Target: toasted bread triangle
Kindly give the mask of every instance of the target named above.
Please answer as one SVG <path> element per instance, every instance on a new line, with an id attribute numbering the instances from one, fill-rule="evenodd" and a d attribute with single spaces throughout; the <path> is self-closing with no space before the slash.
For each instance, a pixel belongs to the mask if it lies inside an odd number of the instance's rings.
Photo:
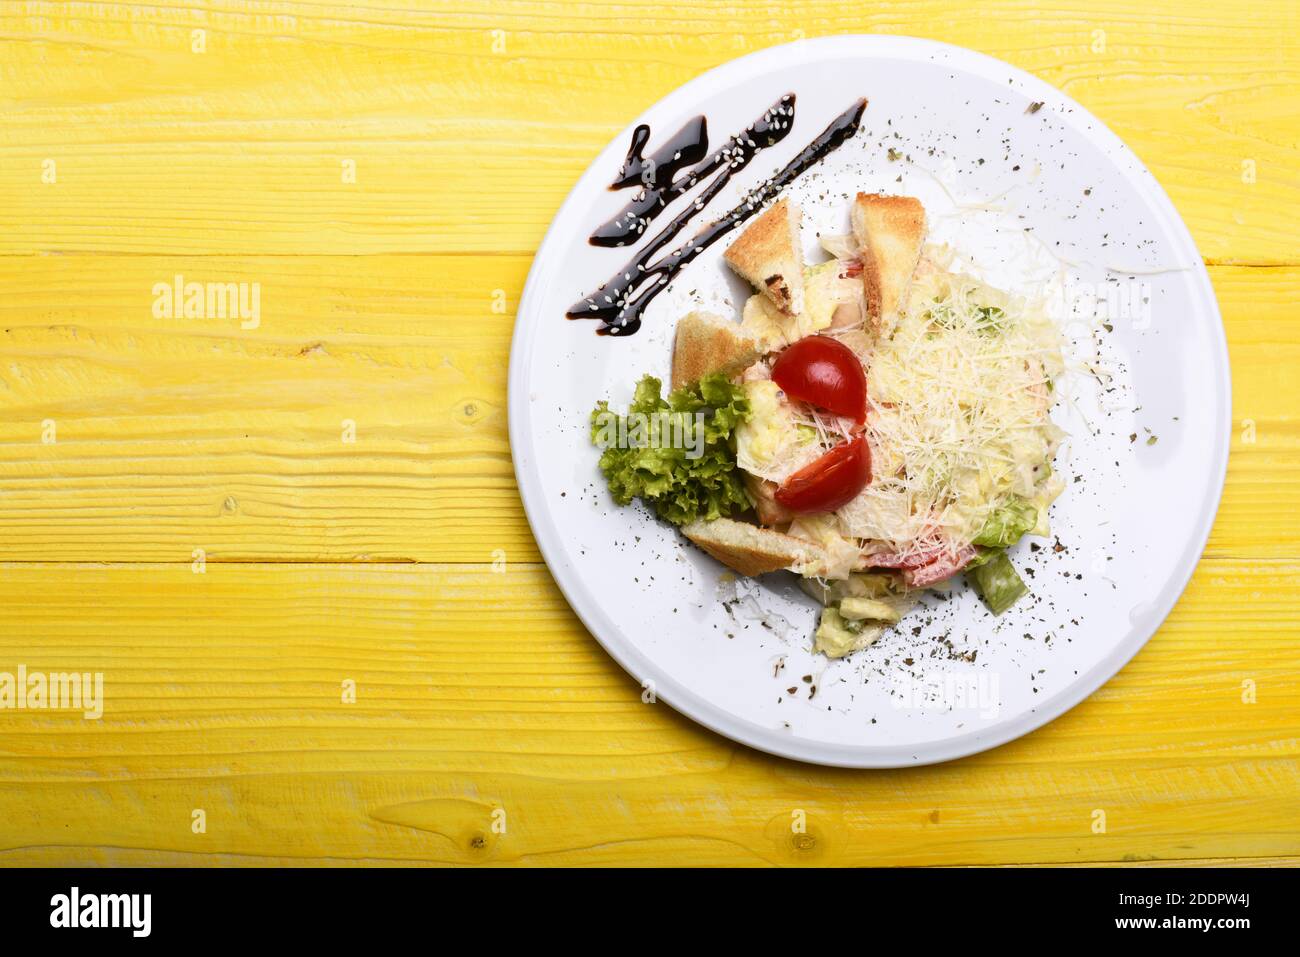
<path id="1" fill-rule="evenodd" d="M 851 209 L 851 225 L 860 248 L 868 320 L 876 334 L 888 334 L 896 322 L 898 313 L 906 304 L 907 293 L 919 260 L 926 231 L 925 211 L 921 203 L 913 197 L 879 195 L 859 193 Z"/>
<path id="2" fill-rule="evenodd" d="M 758 342 L 737 323 L 706 312 L 693 312 L 680 319 L 676 328 L 672 368 L 671 385 L 674 390 L 697 381 L 704 376 L 716 372 L 721 372 L 730 377 L 738 374 L 754 362 L 761 354 Z"/>
<path id="3" fill-rule="evenodd" d="M 803 263 L 799 235 L 800 209 L 782 197 L 756 219 L 725 252 L 724 259 L 739 274 L 770 299 L 786 315 L 797 315 L 803 311 Z"/>
<path id="4" fill-rule="evenodd" d="M 727 518 L 721 518 L 711 521 L 697 521 L 682 527 L 683 534 L 714 558 L 743 575 L 752 576 L 794 567 L 825 559 L 824 550 L 818 545 L 769 529 Z"/>

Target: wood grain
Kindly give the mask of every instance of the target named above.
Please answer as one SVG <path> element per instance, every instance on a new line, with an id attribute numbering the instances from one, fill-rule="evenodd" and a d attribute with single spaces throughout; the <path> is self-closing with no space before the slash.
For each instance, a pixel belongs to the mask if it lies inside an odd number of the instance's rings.
<path id="1" fill-rule="evenodd" d="M 379 561 L 488 561 L 498 548 L 517 561 L 540 561 L 515 490 L 506 427 L 506 360 L 516 304 L 529 262 L 526 257 L 177 257 L 71 255 L 0 258 L 0 354 L 0 556 L 0 560 L 188 561 L 193 548 L 205 548 L 210 560 Z M 1208 550 L 1215 556 L 1300 557 L 1300 514 L 1288 505 L 1300 495 L 1300 436 L 1290 372 L 1300 361 L 1293 302 L 1300 301 L 1300 268 L 1214 267 L 1212 276 L 1222 306 L 1234 365 L 1234 441 L 1227 492 Z M 261 327 L 246 331 L 232 320 L 160 320 L 151 316 L 152 285 L 177 275 L 261 283 L 263 312 Z M 343 442 L 345 419 L 356 423 L 356 442 Z M 56 443 L 42 443 L 45 422 L 54 422 Z M 506 313 L 494 313 L 494 290 L 503 292 Z"/>
<path id="2" fill-rule="evenodd" d="M 642 110 L 701 71 L 742 54 L 804 37 L 851 32 L 919 35 L 984 51 L 1032 72 L 1076 98 L 1131 145 L 1173 197 L 1204 254 L 1215 262 L 1296 262 L 1292 211 L 1300 200 L 1300 149 L 1294 105 L 1300 97 L 1300 14 L 1292 0 L 1188 6 L 1167 2 L 1135 8 L 1123 0 L 1060 0 L 1047 6 L 1014 0 L 983 3 L 691 2 L 688 13 L 660 2 L 570 6 L 526 0 L 474 0 L 432 8 L 392 0 L 368 5 L 223 2 L 101 5 L 91 17 L 75 4 L 9 4 L 0 10 L 0 39 L 5 49 L 0 108 L 0 252 L 71 251 L 214 253 L 532 252 L 567 191 L 597 151 Z M 41 183 L 44 161 L 55 161 L 57 183 Z M 356 183 L 343 183 L 342 161 L 356 162 Z M 203 53 L 194 52 L 194 30 L 203 30 Z M 1253 182 L 1243 182 L 1243 163 L 1253 164 Z"/>
<path id="3" fill-rule="evenodd" d="M 1294 715 L 1300 702 L 1300 467 L 1297 203 L 1300 199 L 1300 13 L 1294 3 L 956 2 L 628 2 L 578 6 L 529 0 L 387 1 L 365 4 L 165 0 L 149 4 L 5 3 L 0 12 L 0 668 L 104 671 L 107 703 L 102 721 L 63 712 L 0 710 L 0 864 L 789 864 L 1300 863 L 1300 768 Z M 1206 258 L 1223 309 L 1233 368 L 1234 437 L 1225 498 L 1199 571 L 1169 621 L 1136 659 L 1087 702 L 1035 734 L 984 755 L 933 768 L 869 774 L 801 766 L 734 746 L 640 695 L 573 617 L 541 564 L 513 485 L 506 429 L 506 364 L 514 311 L 533 251 L 563 197 L 597 150 L 654 100 L 713 65 L 780 42 L 849 31 L 929 36 L 999 56 L 1073 95 L 1128 142 L 1169 192 Z M 261 284 L 262 323 L 155 319 L 152 287 L 177 276 Z M 808 834 L 790 832 L 794 810 L 808 813 Z M 1107 834 L 1092 833 L 1093 811 L 1107 812 Z M 341 702 L 343 681 L 357 682 L 357 703 Z"/>
<path id="4" fill-rule="evenodd" d="M 37 669 L 105 672 L 104 718 L 93 722 L 65 712 L 7 712 L 0 775 L 0 858 L 7 863 L 336 861 L 478 863 L 940 864 L 1078 862 L 1300 854 L 1300 768 L 1293 716 L 1300 703 L 1300 680 L 1291 664 L 1300 652 L 1300 562 L 1206 560 L 1170 621 L 1128 667 L 1090 700 L 1033 735 L 983 755 L 931 768 L 869 773 L 817 768 L 759 755 L 697 728 L 664 705 L 642 705 L 639 686 L 613 664 L 575 621 L 542 566 L 381 566 L 210 564 L 201 576 L 183 565 L 0 565 L 0 606 L 6 608 L 5 660 Z M 807 813 L 808 833 L 796 836 L 789 825 L 797 808 Z M 190 831 L 195 807 L 206 812 L 207 833 Z M 356 682 L 356 704 L 341 703 L 343 680 Z M 1106 812 L 1107 833 L 1092 834 L 1093 810 Z M 1255 682 L 1257 703 L 1242 703 L 1242 682 Z M 497 809 L 505 810 L 506 833 L 491 830 Z"/>

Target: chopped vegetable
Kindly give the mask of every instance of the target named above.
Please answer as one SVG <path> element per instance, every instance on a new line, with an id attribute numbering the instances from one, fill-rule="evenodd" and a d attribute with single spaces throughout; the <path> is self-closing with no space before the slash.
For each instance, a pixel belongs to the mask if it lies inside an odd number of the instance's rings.
<path id="1" fill-rule="evenodd" d="M 814 651 L 821 652 L 832 658 L 838 658 L 870 645 L 881 635 L 886 627 L 883 623 L 846 619 L 834 607 L 826 607 L 822 612 L 817 630 L 814 635 Z"/>
<path id="2" fill-rule="evenodd" d="M 1018 574 L 1003 549 L 991 549 L 981 553 L 968 568 L 968 576 L 973 586 L 994 614 L 999 616 L 1028 592 L 1028 588 Z"/>
<path id="3" fill-rule="evenodd" d="M 744 391 L 720 374 L 712 374 L 661 399 L 661 382 L 648 374 L 640 380 L 626 415 L 615 414 L 603 400 L 591 411 L 591 442 L 604 450 L 598 463 L 615 501 L 622 506 L 639 497 L 662 518 L 678 526 L 700 519 L 712 520 L 749 508 L 752 503 L 743 485 L 743 473 L 737 469 L 733 432 L 750 414 Z"/>
<path id="4" fill-rule="evenodd" d="M 1008 547 L 1015 544 L 1025 533 L 1033 529 L 1037 525 L 1039 518 L 1039 510 L 1034 503 L 1019 497 L 1014 497 L 1006 504 L 998 507 L 990 514 L 979 532 L 972 540 L 973 544 L 990 547 Z"/>
<path id="5" fill-rule="evenodd" d="M 871 480 L 870 450 L 864 437 L 860 435 L 850 441 L 837 446 L 789 477 L 775 493 L 776 502 L 796 514 L 832 512 L 856 497 Z"/>
<path id="6" fill-rule="evenodd" d="M 902 614 L 898 609 L 883 601 L 862 597 L 845 597 L 839 604 L 839 612 L 842 618 L 852 620 L 859 620 L 870 619 L 894 624 L 901 620 Z"/>
<path id="7" fill-rule="evenodd" d="M 910 605 L 908 591 L 900 576 L 893 572 L 852 572 L 847 579 L 831 581 L 806 578 L 800 579 L 800 585 L 805 592 L 823 605 L 834 604 L 847 597 L 864 597 L 898 604 L 902 602 Z"/>
<path id="8" fill-rule="evenodd" d="M 1000 333 L 1003 328 L 1003 323 L 1006 317 L 1006 313 L 1002 308 L 995 306 L 983 306 L 976 309 L 974 327 L 977 331 L 989 333 Z"/>
<path id="9" fill-rule="evenodd" d="M 789 397 L 813 404 L 838 415 L 848 417 L 860 424 L 865 421 L 867 392 L 865 373 L 860 358 L 847 346 L 830 336 L 810 336 L 794 343 L 780 353 L 772 368 L 771 377 Z"/>

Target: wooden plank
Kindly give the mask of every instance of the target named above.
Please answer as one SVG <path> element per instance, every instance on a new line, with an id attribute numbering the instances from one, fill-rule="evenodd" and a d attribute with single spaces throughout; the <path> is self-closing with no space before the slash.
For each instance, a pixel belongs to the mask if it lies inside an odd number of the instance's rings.
<path id="1" fill-rule="evenodd" d="M 521 510 L 510 461 L 505 408 L 506 366 L 513 316 L 493 312 L 493 290 L 503 287 L 515 303 L 529 262 L 521 257 L 282 257 L 277 259 L 63 256 L 0 260 L 7 296 L 0 308 L 0 409 L 0 553 L 9 558 L 187 561 L 193 548 L 205 548 L 212 559 L 487 560 L 497 548 L 520 561 L 538 556 Z M 151 314 L 153 284 L 175 276 L 262 284 L 262 323 L 256 330 L 240 330 L 238 321 L 159 320 Z M 42 443 L 45 422 L 53 422 L 55 444 Z M 347 422 L 355 423 L 355 441 L 348 443 Z"/>
<path id="2" fill-rule="evenodd" d="M 183 565 L 0 565 L 0 669 L 103 671 L 104 717 L 92 722 L 66 711 L 0 711 L 0 863 L 436 862 L 441 863 L 953 864 L 1168 860 L 1300 856 L 1300 768 L 1294 716 L 1300 704 L 1300 677 L 1291 665 L 1300 650 L 1300 562 L 1206 560 L 1172 617 L 1142 653 L 1098 694 L 1043 730 L 985 755 L 931 768 L 871 773 L 819 768 L 768 758 L 705 732 L 662 705 L 642 705 L 638 686 L 612 663 L 575 620 L 541 566 L 317 565 L 209 564 L 201 576 Z M 1093 811 L 1106 811 L 1107 833 L 1092 834 Z M 791 833 L 795 810 L 806 813 L 808 834 Z M 205 811 L 206 833 L 191 831 L 193 810 Z M 342 703 L 343 681 L 356 682 L 356 703 Z M 1257 703 L 1243 704 L 1242 683 L 1255 682 Z M 493 831 L 493 811 L 505 811 L 505 834 Z"/>
<path id="3" fill-rule="evenodd" d="M 150 5 L 15 3 L 0 6 L 0 519 L 0 620 L 0 669 L 103 670 L 105 717 L 0 709 L 0 864 L 546 863 L 1295 865 L 1300 859 L 1295 662 L 1300 646 L 1300 428 L 1295 417 L 1299 272 L 1293 220 L 1299 184 L 1300 9 L 1288 0 L 1212 7 L 1159 2 L 889 0 L 872 6 L 739 0 L 570 6 L 530 0 L 320 3 L 161 0 Z M 516 496 L 505 429 L 506 350 L 528 260 L 568 189 L 607 140 L 653 101 L 714 64 L 798 37 L 857 31 L 929 36 L 997 55 L 1072 94 L 1125 138 L 1170 193 L 1213 268 L 1233 354 L 1234 432 L 1228 487 L 1204 562 L 1170 621 L 1114 682 L 1049 727 L 992 753 L 934 768 L 876 774 L 813 768 L 763 757 L 702 730 L 663 706 L 649 706 L 571 615 L 539 560 Z M 152 285 L 176 275 L 262 284 L 261 325 L 154 319 Z M 792 811 L 807 813 L 808 834 L 791 834 Z M 205 573 L 191 571 L 192 549 L 206 549 Z M 503 574 L 485 564 L 499 548 L 509 561 Z M 1107 811 L 1108 833 L 1091 832 L 1096 809 Z M 346 679 L 359 685 L 355 705 L 340 700 Z"/>
<path id="4" fill-rule="evenodd" d="M 515 561 L 539 560 L 513 481 L 506 424 L 506 367 L 513 317 L 529 262 L 528 257 L 477 256 L 269 257 L 172 257 L 69 255 L 0 258 L 0 477 L 0 560 L 188 561 L 193 548 L 204 548 L 210 560 L 485 561 L 499 548 Z M 1291 371 L 1300 361 L 1294 303 L 1300 300 L 1300 269 L 1216 267 L 1212 273 L 1225 316 L 1234 368 L 1234 443 L 1228 486 L 1209 555 L 1300 557 L 1300 438 Z M 259 328 L 243 331 L 236 320 L 155 320 L 151 287 L 179 274 L 196 279 L 262 284 L 262 319 Z M 356 422 L 356 442 L 343 442 L 346 420 Z M 46 422 L 53 422 L 55 444 L 42 443 Z M 498 289 L 507 312 L 492 311 Z"/>
<path id="5" fill-rule="evenodd" d="M 987 52 L 1034 73 L 1078 99 L 1129 143 L 1170 193 L 1206 257 L 1217 262 L 1297 263 L 1291 210 L 1300 202 L 1300 148 L 1293 105 L 1300 97 L 1300 14 L 1291 0 L 1262 0 L 1248 8 L 1087 0 L 995 0 L 974 6 L 953 0 L 862 5 L 714 0 L 691 4 L 689 13 L 657 3 L 619 3 L 573 8 L 530 0 L 468 0 L 452 10 L 390 0 L 365 6 L 276 2 L 198 7 L 175 0 L 148 5 L 100 4 L 8 4 L 0 12 L 0 42 L 5 48 L 0 101 L 0 253 L 79 250 L 193 254 L 532 251 L 574 180 L 611 137 L 655 100 L 706 69 L 747 52 L 805 37 L 854 31 L 925 36 Z M 344 181 L 343 162 L 356 163 L 356 182 Z"/>

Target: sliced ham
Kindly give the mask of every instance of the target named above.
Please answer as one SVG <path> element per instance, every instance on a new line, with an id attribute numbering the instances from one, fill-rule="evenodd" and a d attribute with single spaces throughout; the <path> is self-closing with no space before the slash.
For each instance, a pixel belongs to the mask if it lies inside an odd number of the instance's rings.
<path id="1" fill-rule="evenodd" d="M 775 483 L 744 472 L 744 482 L 755 504 L 755 510 L 760 523 L 766 526 L 785 525 L 792 521 L 795 515 L 775 501 L 775 493 L 779 486 Z"/>
<path id="2" fill-rule="evenodd" d="M 874 568 L 889 568 L 902 570 L 905 583 L 911 587 L 924 587 L 952 576 L 966 566 L 977 555 L 974 546 L 965 546 L 954 553 L 944 546 L 936 546 L 930 549 L 907 555 L 885 553 L 869 556 L 866 560 L 866 566 Z"/>
<path id="3" fill-rule="evenodd" d="M 942 545 L 934 545 L 913 553 L 904 554 L 896 553 L 882 553 L 869 556 L 869 564 L 874 567 L 903 569 L 918 568 L 931 563 L 947 555 L 951 554 L 948 548 Z"/>
<path id="4" fill-rule="evenodd" d="M 945 580 L 963 569 L 977 554 L 973 546 L 966 546 L 954 555 L 946 552 L 924 565 L 905 568 L 903 575 L 905 583 L 910 587 L 921 588 Z"/>

